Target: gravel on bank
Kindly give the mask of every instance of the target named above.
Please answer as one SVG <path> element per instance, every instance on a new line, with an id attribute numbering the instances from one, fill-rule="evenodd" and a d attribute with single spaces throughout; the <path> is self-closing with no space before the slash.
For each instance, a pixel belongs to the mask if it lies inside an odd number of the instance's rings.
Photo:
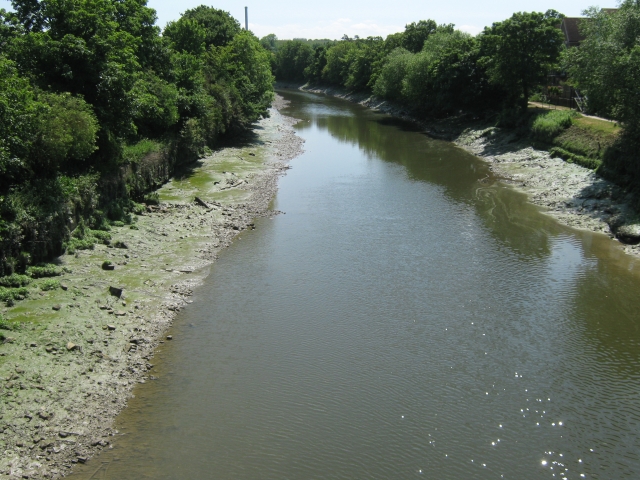
<path id="1" fill-rule="evenodd" d="M 56 260 L 67 272 L 60 279 L 60 289 L 38 291 L 36 286 L 28 298 L 2 310 L 4 318 L 19 321 L 22 326 L 14 331 L 0 330 L 0 479 L 59 478 L 68 475 L 76 462 L 84 463 L 102 449 L 110 447 L 115 416 L 125 407 L 135 384 L 153 381 L 153 356 L 155 348 L 172 339 L 165 334 L 181 308 L 188 302 L 194 288 L 202 283 L 218 253 L 229 244 L 238 233 L 253 228 L 254 217 L 275 215 L 268 207 L 277 189 L 277 178 L 288 169 L 287 161 L 302 153 L 302 141 L 293 131 L 294 120 L 278 113 L 287 103 L 277 96 L 268 119 L 261 120 L 236 146 L 221 149 L 201 160 L 159 190 L 160 205 L 152 206 L 131 225 L 112 229 L 112 245 L 96 245 L 95 249 L 62 256 Z M 112 262 L 114 270 L 103 270 L 104 261 Z"/>
<path id="2" fill-rule="evenodd" d="M 490 122 L 467 118 L 424 121 L 411 116 L 404 107 L 366 93 L 350 92 L 335 87 L 313 86 L 294 84 L 279 84 L 279 88 L 288 88 L 329 95 L 345 99 L 396 117 L 417 123 L 425 132 L 434 138 L 450 141 L 490 163 L 490 167 L 500 180 L 527 194 L 530 202 L 543 208 L 543 212 L 554 217 L 562 224 L 605 234 L 619 242 L 626 253 L 640 257 L 640 217 L 632 207 L 633 197 L 623 189 L 597 175 L 591 170 L 550 156 L 549 152 L 535 149 L 524 139 L 519 139 L 510 131 L 492 126 Z"/>

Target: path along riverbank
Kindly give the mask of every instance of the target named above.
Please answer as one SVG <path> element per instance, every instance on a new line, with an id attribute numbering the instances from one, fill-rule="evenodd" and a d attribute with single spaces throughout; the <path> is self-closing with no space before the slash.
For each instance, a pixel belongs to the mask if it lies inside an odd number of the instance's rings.
<path id="1" fill-rule="evenodd" d="M 112 437 L 119 433 L 113 429 L 114 418 L 125 406 L 136 383 L 154 380 L 152 358 L 155 350 L 172 338 L 166 334 L 178 311 L 188 302 L 192 291 L 206 276 L 218 252 L 229 244 L 238 233 L 253 226 L 254 217 L 275 215 L 268 207 L 277 187 L 277 178 L 287 170 L 287 161 L 302 153 L 302 140 L 294 134 L 292 126 L 295 121 L 278 113 L 286 103 L 278 96 L 271 110 L 271 117 L 262 121 L 234 147 L 224 148 L 199 161 L 181 178 L 175 178 L 159 190 L 160 206 L 151 206 L 130 226 L 114 228 L 112 244 L 121 248 L 97 244 L 94 249 L 60 257 L 57 262 L 69 272 L 60 277 L 61 289 L 36 291 L 14 307 L 1 310 L 4 318 L 22 325 L 13 331 L 0 330 L 0 478 L 59 478 L 68 474 L 75 463 L 86 462 L 99 450 L 110 446 Z M 106 260 L 116 266 L 114 270 L 101 269 Z"/>
<path id="2" fill-rule="evenodd" d="M 596 175 L 593 171 L 551 156 L 547 151 L 533 148 L 527 140 L 518 138 L 514 132 L 493 126 L 491 122 L 467 117 L 441 120 L 421 121 L 410 115 L 406 108 L 365 93 L 351 93 L 339 88 L 280 83 L 279 87 L 329 95 L 345 99 L 418 124 L 429 136 L 449 141 L 489 162 L 498 179 L 526 193 L 532 203 L 542 207 L 544 212 L 554 217 L 561 223 L 572 227 L 603 233 L 621 242 L 621 246 L 627 254 L 640 256 L 640 219 L 631 206 L 632 197 L 618 186 Z"/>

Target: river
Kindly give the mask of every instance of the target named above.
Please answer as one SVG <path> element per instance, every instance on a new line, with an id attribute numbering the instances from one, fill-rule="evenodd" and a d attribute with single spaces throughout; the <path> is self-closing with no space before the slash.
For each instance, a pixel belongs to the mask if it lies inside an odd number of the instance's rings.
<path id="1" fill-rule="evenodd" d="M 242 233 L 215 263 L 212 272 L 171 330 L 174 340 L 160 348 L 154 360 L 157 379 L 138 386 L 128 408 L 119 417 L 112 448 L 78 468 L 71 478 L 150 479 L 393 479 L 420 478 L 449 479 L 640 478 L 640 264 L 604 235 L 566 229 L 527 202 L 525 196 L 498 182 L 484 162 L 449 143 L 428 138 L 407 124 L 341 100 L 305 93 L 284 92 L 292 102 L 284 113 L 300 119 L 296 132 L 306 140 L 304 154 L 291 162 L 292 168 L 282 180 L 273 207 L 285 213 L 256 220 L 256 230 Z"/>

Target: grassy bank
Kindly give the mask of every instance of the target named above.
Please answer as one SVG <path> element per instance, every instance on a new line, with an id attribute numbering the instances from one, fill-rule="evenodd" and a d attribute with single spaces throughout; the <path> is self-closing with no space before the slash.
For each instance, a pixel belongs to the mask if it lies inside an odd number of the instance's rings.
<path id="1" fill-rule="evenodd" d="M 607 154 L 619 139 L 620 129 L 615 122 L 584 116 L 574 111 L 568 110 L 547 110 L 542 108 L 530 106 L 528 110 L 528 118 L 522 122 L 526 127 L 521 129 L 523 133 L 531 138 L 537 148 L 549 151 L 552 156 L 596 171 L 600 171 Z M 610 180 L 615 181 L 615 177 Z"/>

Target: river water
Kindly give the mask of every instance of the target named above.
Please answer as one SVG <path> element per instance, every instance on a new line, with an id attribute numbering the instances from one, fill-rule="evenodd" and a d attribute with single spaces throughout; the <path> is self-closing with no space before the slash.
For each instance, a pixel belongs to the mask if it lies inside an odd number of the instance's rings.
<path id="1" fill-rule="evenodd" d="M 215 264 L 211 275 L 173 327 L 174 342 L 165 345 L 155 357 L 157 379 L 140 386 L 116 424 L 123 435 L 114 437 L 113 448 L 78 469 L 73 478 L 150 479 L 449 479 L 640 478 L 640 263 L 627 256 L 608 237 L 564 228 L 527 203 L 524 196 L 497 182 L 484 162 L 446 142 L 436 141 L 391 118 L 336 99 L 293 92 L 282 94 L 293 102 L 285 113 L 302 120 L 295 128 L 306 141 L 304 154 L 292 162 L 293 169 L 283 178 L 273 207 L 286 213 L 257 221 L 255 231 L 243 233 Z"/>

